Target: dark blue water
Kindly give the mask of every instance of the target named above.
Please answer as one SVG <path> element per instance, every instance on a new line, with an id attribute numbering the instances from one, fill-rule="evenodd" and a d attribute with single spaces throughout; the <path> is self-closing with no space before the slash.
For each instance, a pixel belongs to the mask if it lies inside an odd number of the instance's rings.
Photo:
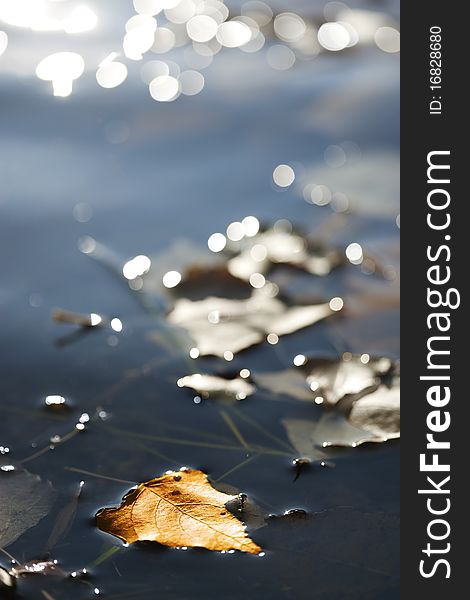
<path id="1" fill-rule="evenodd" d="M 50 555 L 67 571 L 89 568 L 89 584 L 37 576 L 20 582 L 21 597 L 37 599 L 45 589 L 55 600 L 93 597 L 94 586 L 107 598 L 239 598 L 348 600 L 391 600 L 398 597 L 399 442 L 334 452 L 334 468 L 312 467 L 293 482 L 292 452 L 277 453 L 287 441 L 281 418 L 314 419 L 322 409 L 284 396 L 276 399 L 261 391 L 233 408 L 209 400 L 196 405 L 191 394 L 176 387 L 175 381 L 188 372 L 187 360 L 167 345 L 153 342 L 149 334 L 162 327 L 121 280 L 77 249 L 78 238 L 88 234 L 125 259 L 138 254 L 149 255 L 157 265 L 159 254 L 176 240 L 187 240 L 204 248 L 210 234 L 251 213 L 268 224 L 285 217 L 308 233 L 322 228 L 332 209 L 306 203 L 301 189 L 310 181 L 348 195 L 353 210 L 343 227 L 327 232 L 328 242 L 343 248 L 355 240 L 385 264 L 397 267 L 398 229 L 398 57 L 368 45 L 342 53 L 326 53 L 281 72 L 268 69 L 263 52 L 252 55 L 235 50 L 220 53 L 205 73 L 206 87 L 200 95 L 165 104 L 152 101 L 136 72 L 117 90 L 99 90 L 88 73 L 69 99 L 52 98 L 45 83 L 20 72 L 19 65 L 59 38 L 11 29 L 9 53 L 0 58 L 0 204 L 1 310 L 0 445 L 10 447 L 8 462 L 22 461 L 48 445 L 51 437 L 68 435 L 84 411 L 93 417 L 85 431 L 22 465 L 52 483 L 58 494 L 50 514 L 7 548 L 20 562 Z M 147 544 L 126 547 L 94 526 L 96 510 L 117 504 L 131 485 L 83 474 L 87 471 L 132 482 L 143 481 L 184 465 L 199 469 L 251 496 L 267 514 L 281 514 L 289 508 L 305 508 L 310 518 L 297 522 L 274 520 L 251 535 L 267 554 L 263 557 L 212 553 L 201 550 L 180 551 Z M 346 297 L 354 304 L 354 313 L 340 321 L 327 321 L 281 339 L 276 348 L 266 344 L 239 354 L 232 363 L 201 358 L 198 369 L 229 373 L 245 368 L 273 371 L 288 367 L 295 354 L 357 352 L 399 357 L 397 283 L 364 276 L 350 265 L 323 279 L 297 274 L 286 285 L 292 296 Z M 53 307 L 120 318 L 125 326 L 120 334 L 104 329 L 63 340 L 74 328 L 51 321 Z M 80 479 L 85 482 L 71 526 L 52 549 L 44 547 L 60 509 L 67 504 Z M 335 169 L 325 164 L 324 149 L 347 140 L 360 147 L 360 161 Z M 248 443 L 263 445 L 268 451 L 242 464 L 253 455 L 237 443 L 220 414 L 229 411 Z M 282 162 L 296 167 L 295 185 L 283 192 L 272 183 L 272 169 Z M 109 14 L 105 30 L 93 37 L 88 51 L 100 54 L 116 27 Z M 72 403 L 69 412 L 44 410 L 44 397 L 59 393 Z M 75 220 L 73 208 L 84 202 L 93 214 L 86 223 Z M 114 18 L 131 16 L 130 3 L 120 2 Z M 115 129 L 125 131 L 125 142 L 111 143 Z M 366 3 L 366 7 L 394 12 L 386 3 Z M 308 15 L 304 2 L 297 2 L 299 13 Z M 262 435 L 246 418 L 269 432 Z M 106 418 L 95 418 L 97 411 L 106 411 Z"/>

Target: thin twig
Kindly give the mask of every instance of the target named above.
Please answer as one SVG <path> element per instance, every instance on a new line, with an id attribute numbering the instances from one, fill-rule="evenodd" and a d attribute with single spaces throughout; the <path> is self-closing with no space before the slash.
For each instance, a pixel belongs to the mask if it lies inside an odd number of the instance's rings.
<path id="1" fill-rule="evenodd" d="M 51 444 L 48 445 L 41 449 L 37 451 L 28 457 L 19 461 L 21 465 L 22 464 L 26 463 L 39 457 L 51 450 Z M 61 445 L 73 438 L 80 432 L 76 429 L 74 429 L 61 438 L 60 442 L 58 442 L 54 445 Z"/>
<path id="2" fill-rule="evenodd" d="M 125 480 L 108 476 L 93 472 L 78 468 L 66 466 L 64 470 L 78 473 L 98 478 L 115 482 L 119 483 L 123 483 L 132 485 L 136 485 L 136 481 Z"/>
<path id="3" fill-rule="evenodd" d="M 19 561 L 14 557 L 6 550 L 2 547 L 0 547 L 0 552 L 1 552 L 6 556 L 12 561 L 19 564 Z"/>
<path id="4" fill-rule="evenodd" d="M 243 446 L 249 451 L 249 446 L 243 436 L 241 432 L 235 423 L 230 415 L 224 410 L 220 410 L 219 412 L 224 421 L 232 432 L 236 438 L 241 444 Z"/>
<path id="5" fill-rule="evenodd" d="M 222 475 L 213 481 L 217 483 L 221 481 L 231 474 L 258 458 L 259 458 L 260 454 L 253 454 L 253 455 L 247 458 L 243 461 L 239 463 L 222 474 Z"/>
<path id="6" fill-rule="evenodd" d="M 232 407 L 231 410 L 236 413 L 237 417 L 243 420 L 262 433 L 267 437 L 272 440 L 276 442 L 291 453 L 294 452 L 295 454 L 295 449 L 289 444 L 285 442 L 270 432 L 262 426 L 252 419 L 234 407 Z"/>

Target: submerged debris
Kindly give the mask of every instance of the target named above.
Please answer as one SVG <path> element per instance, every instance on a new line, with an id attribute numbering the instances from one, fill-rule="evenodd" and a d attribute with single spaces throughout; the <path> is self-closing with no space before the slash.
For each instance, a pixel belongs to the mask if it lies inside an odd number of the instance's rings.
<path id="1" fill-rule="evenodd" d="M 54 501 L 55 492 L 50 483 L 44 481 L 38 476 L 11 465 L 3 465 L 12 468 L 7 470 L 2 467 L 0 474 L 0 548 L 6 548 L 15 541 L 26 531 L 37 524 L 40 520 L 48 514 Z"/>

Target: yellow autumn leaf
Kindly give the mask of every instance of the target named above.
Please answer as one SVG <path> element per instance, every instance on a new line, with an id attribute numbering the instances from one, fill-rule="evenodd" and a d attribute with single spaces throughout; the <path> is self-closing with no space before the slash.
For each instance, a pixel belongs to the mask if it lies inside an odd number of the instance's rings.
<path id="1" fill-rule="evenodd" d="M 244 524 L 228 511 L 224 505 L 238 497 L 223 493 L 213 488 L 204 471 L 187 469 L 168 473 L 162 476 L 140 484 L 125 495 L 119 508 L 105 508 L 99 511 L 96 516 L 98 528 L 118 537 L 128 543 L 139 541 L 154 541 L 170 547 L 199 547 L 218 551 L 235 549 L 254 554 L 261 552 L 261 548 L 247 536 Z"/>

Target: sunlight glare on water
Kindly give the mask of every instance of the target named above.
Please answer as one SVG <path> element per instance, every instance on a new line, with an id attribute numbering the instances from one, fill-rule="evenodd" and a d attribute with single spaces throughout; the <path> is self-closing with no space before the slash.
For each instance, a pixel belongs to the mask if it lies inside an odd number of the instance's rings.
<path id="1" fill-rule="evenodd" d="M 175 287 L 181 282 L 182 278 L 181 274 L 177 271 L 170 271 L 164 274 L 162 280 L 163 285 L 167 288 L 173 288 Z"/>
<path id="2" fill-rule="evenodd" d="M 126 262 L 124 266 L 122 271 L 125 278 L 129 280 L 132 280 L 145 274 L 149 271 L 151 266 L 151 262 L 150 258 L 144 255 L 139 255 Z"/>
<path id="3" fill-rule="evenodd" d="M 62 31 L 69 34 L 79 34 L 93 30 L 98 22 L 98 18 L 92 9 L 85 5 L 75 7 L 70 10 L 63 11 L 60 6 L 44 0 L 1 0 L 0 5 L 0 20 L 10 25 L 42 32 L 53 31 Z"/>
<path id="4" fill-rule="evenodd" d="M 224 249 L 227 243 L 226 237 L 221 233 L 213 233 L 208 239 L 207 243 L 210 250 L 215 253 L 220 252 Z"/>
<path id="5" fill-rule="evenodd" d="M 273 174 L 273 179 L 276 184 L 280 187 L 285 188 L 291 186 L 295 179 L 295 173 L 292 167 L 286 164 L 280 164 L 274 169 Z"/>
<path id="6" fill-rule="evenodd" d="M 306 25 L 304 20 L 298 15 L 294 13 L 282 13 L 276 16 L 274 20 L 274 30 L 277 36 L 284 41 L 289 42 L 293 42 L 299 40 L 306 33 Z"/>
<path id="7" fill-rule="evenodd" d="M 321 25 L 318 33 L 318 40 L 321 46 L 327 50 L 332 51 L 340 51 L 347 47 L 351 41 L 351 37 L 347 28 L 342 24 L 338 22 L 332 22 Z"/>
<path id="8" fill-rule="evenodd" d="M 355 242 L 348 245 L 345 252 L 348 259 L 352 264 L 361 264 L 363 260 L 363 251 L 361 245 Z"/>
<path id="9" fill-rule="evenodd" d="M 36 69 L 36 74 L 39 79 L 52 82 L 54 96 L 68 97 L 72 92 L 73 81 L 82 75 L 85 67 L 84 59 L 78 54 L 71 52 L 59 52 L 48 56 L 39 63 Z"/>

